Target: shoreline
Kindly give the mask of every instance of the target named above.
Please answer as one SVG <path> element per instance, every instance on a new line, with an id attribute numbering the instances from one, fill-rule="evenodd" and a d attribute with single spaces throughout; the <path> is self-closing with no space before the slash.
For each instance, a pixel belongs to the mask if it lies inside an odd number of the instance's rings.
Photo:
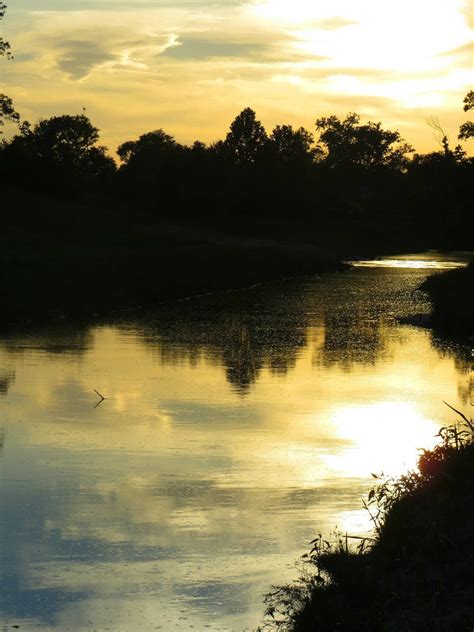
<path id="1" fill-rule="evenodd" d="M 450 271 L 443 274 L 430 277 L 423 282 L 420 288 L 429 295 L 433 308 L 431 319 L 431 327 L 438 335 L 445 336 L 473 344 L 474 341 L 474 261 L 466 268 Z"/>
<path id="2" fill-rule="evenodd" d="M 298 252 L 292 244 L 279 244 L 270 248 L 254 249 L 236 247 L 230 252 L 225 254 L 208 246 L 209 258 L 206 262 L 194 259 L 192 251 L 180 261 L 180 270 L 175 268 L 170 276 L 149 269 L 142 277 L 138 291 L 133 278 L 119 288 L 122 280 L 119 273 L 109 276 L 107 289 L 104 291 L 99 283 L 95 283 L 92 274 L 70 283 L 68 288 L 62 287 L 61 301 L 55 301 L 47 290 L 38 301 L 37 290 L 41 285 L 25 287 L 24 279 L 20 279 L 21 289 L 11 288 L 6 297 L 4 291 L 2 312 L 0 316 L 0 330 L 23 329 L 54 323 L 81 321 L 92 321 L 106 319 L 114 315 L 156 307 L 173 302 L 187 301 L 210 294 L 240 291 L 265 283 L 284 281 L 288 279 L 332 272 L 342 272 L 348 268 L 340 259 L 323 255 L 316 249 L 309 248 Z M 161 256 L 151 262 L 157 269 L 172 266 L 176 263 L 171 257 Z M 52 285 L 62 285 L 63 281 L 51 275 L 49 281 Z M 210 265 L 219 269 L 211 278 L 208 274 Z M 73 286 L 82 286 L 87 288 L 82 294 L 75 291 Z M 268 255 L 273 262 L 270 268 L 265 260 Z M 234 265 L 237 256 L 239 260 L 238 268 Z"/>

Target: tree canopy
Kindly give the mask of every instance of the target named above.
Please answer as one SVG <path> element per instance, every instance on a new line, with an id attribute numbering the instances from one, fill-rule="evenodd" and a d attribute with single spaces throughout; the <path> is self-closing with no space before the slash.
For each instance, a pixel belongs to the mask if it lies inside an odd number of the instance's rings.
<path id="1" fill-rule="evenodd" d="M 35 126 L 31 134 L 39 150 L 44 151 L 53 155 L 59 159 L 70 157 L 80 161 L 84 155 L 98 142 L 99 136 L 99 132 L 97 128 L 93 126 L 90 120 L 85 114 L 71 116 L 67 115 L 57 116 L 42 120 Z"/>
<path id="2" fill-rule="evenodd" d="M 249 165 L 255 162 L 259 154 L 264 147 L 267 141 L 267 134 L 262 124 L 256 118 L 256 113 L 250 108 L 246 108 L 234 119 L 224 142 L 224 150 L 231 160 L 237 164 L 242 165 Z"/>
<path id="3" fill-rule="evenodd" d="M 354 113 L 349 113 L 344 120 L 340 120 L 337 116 L 323 117 L 316 120 L 316 128 L 319 133 L 318 147 L 325 158 L 326 164 L 330 167 L 339 167 L 350 166 L 371 169 L 385 167 L 400 169 L 406 166 L 406 154 L 413 151 L 412 147 L 403 141 L 398 131 L 384 130 L 381 123 L 368 122 L 364 124 L 360 124 L 360 116 Z"/>
<path id="4" fill-rule="evenodd" d="M 126 165 L 138 160 L 150 160 L 154 161 L 162 158 L 171 151 L 175 151 L 181 147 L 174 138 L 163 131 L 163 129 L 159 129 L 154 131 L 143 134 L 135 141 L 127 141 L 119 146 L 117 150 L 118 155 L 122 161 Z"/>
<path id="5" fill-rule="evenodd" d="M 4 94 L 0 94 L 0 127 L 4 127 L 5 121 L 10 121 L 14 123 L 18 124 L 20 119 L 19 113 L 15 110 L 12 99 Z M 0 128 L 0 135 L 2 132 Z"/>
<path id="6" fill-rule="evenodd" d="M 24 177 L 25 167 L 29 173 L 29 182 L 38 188 L 49 190 L 53 193 L 57 191 L 64 192 L 68 190 L 76 193 L 96 179 L 102 179 L 115 171 L 115 163 L 106 153 L 106 148 L 98 145 L 99 132 L 84 113 L 79 115 L 62 115 L 42 120 L 32 127 L 27 123 L 20 125 L 20 132 L 4 147 L 5 157 L 8 163 L 12 181 Z"/>
<path id="7" fill-rule="evenodd" d="M 0 56 L 5 56 L 10 57 L 12 56 L 11 51 L 11 47 L 8 41 L 5 41 L 0 35 Z M 2 2 L 0 0 L 0 21 L 2 20 L 5 14 L 7 6 Z"/>
<path id="8" fill-rule="evenodd" d="M 468 121 L 461 125 L 459 132 L 458 138 L 462 140 L 467 140 L 470 138 L 474 137 L 474 122 Z M 469 91 L 464 99 L 464 105 L 463 110 L 466 112 L 470 110 L 474 109 L 474 90 Z"/>
<path id="9" fill-rule="evenodd" d="M 315 148 L 313 147 L 314 139 L 313 135 L 303 127 L 295 130 L 291 125 L 277 125 L 273 130 L 269 139 L 271 148 L 279 159 L 286 164 L 291 164 L 301 166 L 305 164 L 309 164 L 313 162 L 316 154 Z"/>
<path id="10" fill-rule="evenodd" d="M 14 108 L 12 99 L 7 96 L 7 95 L 0 93 L 0 128 L 4 127 L 5 121 L 10 121 L 17 124 L 19 123 L 19 115 Z M 12 59 L 11 47 L 8 41 L 5 41 L 0 35 L 0 57 L 5 55 L 8 59 Z M 0 22 L 3 18 L 7 7 L 4 3 L 0 1 Z M 0 130 L 0 134 L 3 132 Z"/>

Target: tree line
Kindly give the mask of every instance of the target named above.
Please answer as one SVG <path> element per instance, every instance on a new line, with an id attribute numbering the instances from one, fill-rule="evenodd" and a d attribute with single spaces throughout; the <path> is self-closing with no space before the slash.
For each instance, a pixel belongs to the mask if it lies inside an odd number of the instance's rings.
<path id="1" fill-rule="evenodd" d="M 32 125 L 18 120 L 19 131 L 13 138 L 0 143 L 0 173 L 3 181 L 12 186 L 58 197 L 80 199 L 105 198 L 139 206 L 163 218 L 192 219 L 218 224 L 239 219 L 251 229 L 253 222 L 304 220 L 335 235 L 340 230 L 350 227 L 375 239 L 395 240 L 409 234 L 436 246 L 461 246 L 472 223 L 472 181 L 474 162 L 459 145 L 452 149 L 445 134 L 440 139 L 440 150 L 424 154 L 415 153 L 412 147 L 402 139 L 398 131 L 384 129 L 381 123 L 362 122 L 358 114 L 350 113 L 344 118 L 333 116 L 318 118 L 315 123 L 315 133 L 286 124 L 278 125 L 268 134 L 252 109 L 246 107 L 232 122 L 225 139 L 207 145 L 199 141 L 185 146 L 161 129 L 145 133 L 137 139 L 124 142 L 117 149 L 118 165 L 99 142 L 99 131 L 85 114 L 55 116 Z M 467 121 L 460 129 L 459 138 L 464 140 L 474 136 L 473 124 Z M 466 111 L 474 107 L 474 92 L 469 92 L 463 105 Z"/>
<path id="2" fill-rule="evenodd" d="M 440 150 L 424 154 L 416 153 L 397 131 L 385 129 L 380 122 L 363 122 L 358 114 L 350 113 L 344 118 L 333 116 L 317 118 L 313 132 L 287 124 L 277 125 L 269 134 L 250 107 L 236 115 L 225 138 L 207 145 L 198 140 L 191 145 L 183 145 L 161 128 L 122 143 L 117 149 L 118 164 L 100 143 L 99 131 L 85 114 L 55 116 L 32 125 L 21 120 L 10 98 L 2 94 L 0 98 L 0 128 L 6 119 L 19 127 L 12 139 L 0 141 L 0 178 L 9 186 L 57 197 L 85 200 L 104 199 L 145 209 L 160 218 L 195 220 L 215 226 L 232 225 L 248 232 L 286 230 L 290 224 L 299 224 L 325 239 L 338 240 L 343 232 L 353 238 L 396 245 L 412 241 L 414 245 L 440 247 L 466 247 L 473 233 L 472 188 L 474 162 L 459 144 L 453 148 L 438 124 Z M 474 122 L 465 122 L 459 130 L 459 140 L 464 141 L 474 136 Z M 465 112 L 474 108 L 474 90 L 463 99 Z M 10 45 L 0 38 L 0 55 L 11 57 Z M 4 15 L 5 5 L 0 1 L 0 20 Z"/>

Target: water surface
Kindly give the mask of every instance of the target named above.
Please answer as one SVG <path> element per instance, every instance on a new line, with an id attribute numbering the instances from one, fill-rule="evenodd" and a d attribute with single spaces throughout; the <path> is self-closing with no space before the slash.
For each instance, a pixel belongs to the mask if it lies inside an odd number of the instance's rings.
<path id="1" fill-rule="evenodd" d="M 387 265 L 363 263 L 347 272 L 275 283 L 164 306 L 154 312 L 129 315 L 102 326 L 46 329 L 26 335 L 4 336 L 0 341 L 0 469 L 2 621 L 6 629 L 18 624 L 21 630 L 251 630 L 259 624 L 263 610 L 262 595 L 275 583 L 282 583 L 296 576 L 294 565 L 317 532 L 328 534 L 335 529 L 363 534 L 371 527 L 360 501 L 371 485 L 371 472 L 401 473 L 416 462 L 417 448 L 431 446 L 438 428 L 454 418 L 441 400 L 469 411 L 469 350 L 433 339 L 429 330 L 399 324 L 398 318 L 430 313 L 426 296 L 416 289 L 424 278 L 454 264 L 452 260 L 433 254 L 393 259 Z M 107 397 L 102 403 L 93 389 Z"/>

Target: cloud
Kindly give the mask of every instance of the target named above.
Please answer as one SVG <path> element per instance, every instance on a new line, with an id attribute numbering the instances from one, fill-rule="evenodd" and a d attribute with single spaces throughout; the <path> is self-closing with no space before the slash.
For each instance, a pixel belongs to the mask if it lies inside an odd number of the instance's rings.
<path id="1" fill-rule="evenodd" d="M 55 66 L 71 79 L 76 80 L 82 79 L 90 74 L 93 69 L 105 65 L 112 66 L 129 66 L 143 69 L 147 67 L 147 62 L 154 59 L 169 47 L 174 45 L 175 36 L 171 35 L 149 35 L 142 38 L 122 39 L 113 35 L 108 38 L 103 38 L 101 43 L 97 43 L 95 39 L 83 37 L 79 39 L 66 39 L 52 42 L 51 49 L 55 58 Z"/>
<path id="2" fill-rule="evenodd" d="M 469 41 L 469 42 L 450 50 L 442 52 L 439 56 L 446 57 L 450 57 L 461 58 L 468 61 L 471 65 L 472 63 L 473 54 L 474 48 L 474 41 Z"/>
<path id="3" fill-rule="evenodd" d="M 117 11 L 90 10 L 86 11 L 65 11 L 31 12 L 24 17 L 26 30 L 15 38 L 15 43 L 23 57 L 23 61 L 28 60 L 39 65 L 41 74 L 50 80 L 52 72 L 58 70 L 72 80 L 79 80 L 89 76 L 91 72 L 104 67 L 134 68 L 142 70 L 154 65 L 158 56 L 177 39 L 176 32 L 182 21 L 182 12 L 173 10 L 155 11 Z"/>
<path id="4" fill-rule="evenodd" d="M 474 29 L 474 13 L 471 0 L 465 0 L 463 3 L 462 13 L 466 22 L 467 26 L 472 29 Z"/>
<path id="5" fill-rule="evenodd" d="M 340 16 L 336 16 L 334 17 L 316 21 L 311 24 L 312 28 L 331 31 L 332 30 L 337 30 L 348 26 L 357 24 L 357 21 L 349 19 L 344 18 Z"/>
<path id="6" fill-rule="evenodd" d="M 263 56 L 267 49 L 266 44 L 258 43 L 246 43 L 227 41 L 222 41 L 203 38 L 190 37 L 186 37 L 177 41 L 176 45 L 168 48 L 164 51 L 163 55 L 172 58 L 182 60 L 191 60 L 216 58 L 237 57 L 237 58 Z"/>
<path id="7" fill-rule="evenodd" d="M 80 79 L 88 75 L 92 68 L 103 63 L 114 59 L 115 55 L 103 46 L 94 42 L 83 40 L 69 40 L 58 47 L 60 53 L 56 63 L 58 68 L 72 79 Z"/>

